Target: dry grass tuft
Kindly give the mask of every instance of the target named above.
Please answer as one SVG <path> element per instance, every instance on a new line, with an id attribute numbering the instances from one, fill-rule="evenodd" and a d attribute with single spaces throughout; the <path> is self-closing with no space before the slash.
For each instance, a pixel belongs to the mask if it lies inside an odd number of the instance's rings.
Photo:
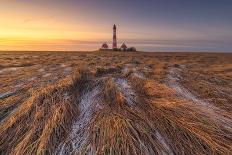
<path id="1" fill-rule="evenodd" d="M 98 68 L 97 67 L 96 76 L 100 77 L 98 76 L 103 76 L 109 74 L 120 74 L 122 69 L 120 66 L 115 66 L 117 67 L 103 68 Z"/>

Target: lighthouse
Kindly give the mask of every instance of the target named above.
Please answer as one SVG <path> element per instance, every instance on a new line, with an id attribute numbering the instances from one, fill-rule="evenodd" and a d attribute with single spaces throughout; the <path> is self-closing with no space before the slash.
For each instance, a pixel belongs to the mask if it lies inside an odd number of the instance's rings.
<path id="1" fill-rule="evenodd" d="M 113 50 L 117 50 L 117 42 L 116 29 L 116 25 L 114 23 L 113 30 L 113 47 L 112 45 Z"/>
<path id="2" fill-rule="evenodd" d="M 102 44 L 101 48 L 98 50 L 103 51 L 128 51 L 133 52 L 131 51 L 136 51 L 136 48 L 132 47 L 130 47 L 128 48 L 124 42 L 119 49 L 117 46 L 117 36 L 116 32 L 117 33 L 116 29 L 116 25 L 114 23 L 113 28 L 113 36 L 112 49 L 110 49 L 106 42 Z"/>

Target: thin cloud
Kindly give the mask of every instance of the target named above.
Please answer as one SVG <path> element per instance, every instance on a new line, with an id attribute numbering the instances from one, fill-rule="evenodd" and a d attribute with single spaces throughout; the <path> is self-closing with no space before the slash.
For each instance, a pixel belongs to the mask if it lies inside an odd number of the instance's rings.
<path id="1" fill-rule="evenodd" d="M 49 16 L 44 17 L 32 18 L 28 18 L 23 21 L 23 24 L 27 24 L 28 23 L 41 21 L 49 19 L 54 19 L 55 17 L 55 15 L 51 15 Z"/>

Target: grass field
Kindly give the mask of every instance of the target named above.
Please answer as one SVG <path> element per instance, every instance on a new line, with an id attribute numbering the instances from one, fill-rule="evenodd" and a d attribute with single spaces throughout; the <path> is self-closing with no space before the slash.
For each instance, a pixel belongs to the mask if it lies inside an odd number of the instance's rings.
<path id="1" fill-rule="evenodd" d="M 9 154 L 13 155 L 34 154 L 129 154 L 139 155 L 150 154 L 185 154 L 189 155 L 204 154 L 232 154 L 232 54 L 226 53 L 146 53 L 140 52 L 136 53 L 110 52 L 0 52 L 0 155 Z"/>

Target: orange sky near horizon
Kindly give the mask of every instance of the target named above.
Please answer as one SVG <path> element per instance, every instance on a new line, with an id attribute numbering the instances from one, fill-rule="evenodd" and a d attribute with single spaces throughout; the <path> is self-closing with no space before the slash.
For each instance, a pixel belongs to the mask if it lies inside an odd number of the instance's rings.
<path id="1" fill-rule="evenodd" d="M 93 50 L 100 47 L 102 42 L 112 43 L 112 28 L 113 24 L 117 25 L 117 32 L 119 43 L 125 41 L 126 43 L 135 41 L 142 44 L 146 41 L 151 45 L 155 43 L 163 40 L 166 46 L 171 48 L 171 46 L 176 47 L 186 40 L 190 42 L 186 45 L 182 46 L 191 48 L 196 45 L 195 41 L 198 41 L 197 46 L 201 43 L 200 47 L 207 50 L 211 47 L 217 49 L 223 46 L 227 50 L 231 49 L 230 43 L 232 35 L 230 25 L 228 22 L 227 17 L 223 14 L 216 20 L 213 18 L 218 16 L 207 16 L 207 14 L 202 14 L 198 17 L 198 12 L 192 12 L 184 14 L 181 12 L 170 12 L 170 8 L 174 7 L 185 12 L 191 10 L 190 5 L 182 6 L 178 5 L 172 1 L 165 3 L 159 0 L 149 2 L 135 1 L 132 5 L 130 1 L 112 1 L 104 0 L 94 1 L 88 0 L 84 1 L 78 0 L 69 0 L 65 1 L 61 0 L 0 0 L 0 50 L 89 50 Z M 210 42 L 210 46 L 206 47 L 204 45 Z M 153 8 L 153 12 L 147 10 Z M 209 22 L 213 23 L 208 27 Z M 200 6 L 196 3 L 195 7 Z M 202 15 L 206 17 L 201 19 Z M 210 21 L 205 20 L 210 18 Z M 175 44 L 178 40 L 178 45 Z"/>
<path id="2" fill-rule="evenodd" d="M 83 41 L 88 41 L 101 40 L 110 37 L 111 34 L 108 34 L 104 32 L 100 32 L 93 27 L 88 24 L 82 23 L 81 20 L 77 23 L 73 23 L 72 19 L 69 19 L 68 15 L 61 11 L 57 8 L 49 8 L 38 6 L 32 4 L 22 3 L 22 4 L 18 1 L 12 2 L 2 1 L 0 4 L 0 50 L 35 50 L 40 48 L 36 46 L 45 45 L 46 48 L 41 47 L 41 50 L 47 50 L 51 49 L 48 45 L 52 46 L 52 49 L 56 49 L 56 46 L 67 44 L 71 44 L 73 41 L 76 44 Z"/>

